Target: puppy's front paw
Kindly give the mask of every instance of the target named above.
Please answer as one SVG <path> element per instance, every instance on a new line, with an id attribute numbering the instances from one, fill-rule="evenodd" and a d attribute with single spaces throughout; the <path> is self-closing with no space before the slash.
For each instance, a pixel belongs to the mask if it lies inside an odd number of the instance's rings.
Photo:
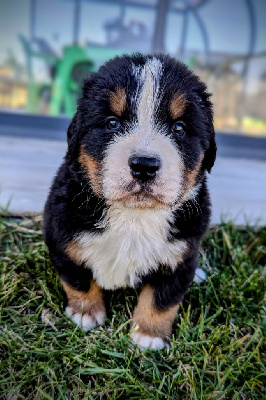
<path id="1" fill-rule="evenodd" d="M 105 312 L 101 311 L 93 313 L 92 312 L 88 313 L 76 312 L 73 307 L 67 306 L 65 310 L 66 313 L 72 320 L 75 323 L 79 326 L 86 332 L 89 330 L 94 328 L 99 325 L 103 325 L 104 323 L 105 316 Z"/>
<path id="2" fill-rule="evenodd" d="M 144 349 L 149 348 L 155 350 L 160 350 L 164 348 L 168 348 L 170 347 L 169 343 L 168 343 L 160 337 L 154 337 L 142 334 L 139 332 L 132 332 L 130 336 L 131 336 L 132 341 L 140 346 L 140 348 L 144 350 Z"/>
<path id="3" fill-rule="evenodd" d="M 66 282 L 62 281 L 63 286 L 66 292 L 68 300 L 68 305 L 65 310 L 66 313 L 72 320 L 75 323 L 79 326 L 86 332 L 91 329 L 96 327 L 98 325 L 103 325 L 105 316 L 105 308 L 103 296 L 103 291 L 101 287 L 96 283 L 93 279 L 91 282 L 89 291 L 86 292 L 77 290 L 72 287 L 68 284 Z"/>

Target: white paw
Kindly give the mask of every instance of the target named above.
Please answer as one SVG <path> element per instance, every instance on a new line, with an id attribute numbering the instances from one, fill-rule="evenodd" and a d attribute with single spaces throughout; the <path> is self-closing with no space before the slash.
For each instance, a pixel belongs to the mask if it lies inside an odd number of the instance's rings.
<path id="1" fill-rule="evenodd" d="M 164 348 L 168 348 L 171 346 L 161 338 L 159 337 L 153 337 L 146 335 L 144 335 L 138 332 L 132 332 L 130 336 L 133 342 L 139 345 L 141 349 L 149 348 L 152 349 L 156 350 L 160 350 Z"/>
<path id="2" fill-rule="evenodd" d="M 65 310 L 66 313 L 72 320 L 75 323 L 79 326 L 86 332 L 94 328 L 98 325 L 103 325 L 105 316 L 105 312 L 99 312 L 94 315 L 95 316 L 90 316 L 86 314 L 82 315 L 81 313 L 75 313 L 71 307 L 67 306 Z"/>
<path id="3" fill-rule="evenodd" d="M 205 271 L 200 268 L 197 268 L 195 272 L 195 274 L 194 279 L 193 279 L 196 284 L 200 284 L 201 283 L 205 280 L 206 280 L 207 276 L 205 272 Z"/>

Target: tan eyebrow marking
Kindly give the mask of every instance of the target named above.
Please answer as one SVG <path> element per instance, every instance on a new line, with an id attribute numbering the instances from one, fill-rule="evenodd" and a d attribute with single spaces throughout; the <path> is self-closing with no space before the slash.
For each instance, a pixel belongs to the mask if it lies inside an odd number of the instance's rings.
<path id="1" fill-rule="evenodd" d="M 111 109 L 117 116 L 121 116 L 125 110 L 126 108 L 126 94 L 125 89 L 121 88 L 117 88 L 115 92 L 110 92 L 110 105 Z"/>
<path id="2" fill-rule="evenodd" d="M 172 118 L 175 119 L 181 117 L 184 111 L 186 103 L 186 99 L 185 94 L 178 94 L 172 99 L 169 105 L 169 110 Z"/>
<path id="3" fill-rule="evenodd" d="M 186 171 L 185 176 L 184 185 L 185 183 L 185 192 L 182 197 L 180 201 L 182 202 L 186 201 L 186 196 L 189 191 L 196 185 L 198 175 L 201 168 L 204 157 L 204 153 L 203 152 L 200 156 L 198 161 L 196 165 L 193 170 Z"/>
<path id="4" fill-rule="evenodd" d="M 199 160 L 194 169 L 193 170 L 188 172 L 187 175 L 187 180 L 189 189 L 193 187 L 196 183 L 196 180 L 200 170 L 204 156 L 204 154 L 202 153 L 199 158 Z"/>

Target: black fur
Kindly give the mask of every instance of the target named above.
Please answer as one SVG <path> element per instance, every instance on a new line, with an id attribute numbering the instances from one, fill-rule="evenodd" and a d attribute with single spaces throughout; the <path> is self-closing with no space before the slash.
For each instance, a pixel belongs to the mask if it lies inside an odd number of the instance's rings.
<path id="1" fill-rule="evenodd" d="M 81 145 L 85 146 L 86 153 L 99 163 L 103 160 L 108 143 L 112 140 L 112 134 L 106 127 L 106 120 L 114 114 L 110 111 L 109 93 L 119 87 L 125 88 L 127 96 L 126 109 L 120 119 L 122 129 L 135 118 L 134 92 L 137 85 L 136 79 L 130 71 L 132 63 L 142 66 L 151 56 L 138 55 L 126 56 L 112 60 L 100 68 L 99 72 L 94 74 L 84 82 L 83 93 L 78 105 L 77 111 L 68 129 L 68 149 L 65 159 L 54 180 L 45 206 L 44 221 L 44 234 L 52 262 L 57 268 L 62 279 L 78 290 L 85 291 L 89 290 L 92 275 L 89 269 L 77 265 L 66 255 L 65 246 L 80 232 L 85 231 L 101 233 L 97 225 L 107 207 L 104 199 L 96 195 L 78 160 Z M 203 236 L 207 229 L 210 217 L 210 203 L 204 171 L 210 172 L 215 160 L 216 150 L 213 125 L 212 108 L 205 85 L 183 64 L 168 56 L 158 56 L 164 67 L 164 86 L 162 98 L 156 116 L 156 123 L 168 130 L 168 134 L 172 136 L 172 126 L 174 122 L 171 117 L 168 105 L 174 93 L 184 93 L 187 100 L 185 114 L 182 118 L 187 130 L 184 138 L 174 138 L 183 158 L 185 167 L 191 171 L 195 166 L 201 152 L 205 152 L 201 169 L 196 182 L 201 182 L 201 187 L 195 200 L 199 206 L 198 210 L 193 202 L 187 201 L 181 210 L 175 210 L 175 218 L 169 233 L 169 240 L 184 239 L 192 250 L 174 272 L 161 264 L 156 272 L 142 278 L 142 284 L 148 283 L 155 288 L 155 305 L 160 310 L 164 310 L 182 300 L 193 279 L 198 260 L 199 247 Z"/>

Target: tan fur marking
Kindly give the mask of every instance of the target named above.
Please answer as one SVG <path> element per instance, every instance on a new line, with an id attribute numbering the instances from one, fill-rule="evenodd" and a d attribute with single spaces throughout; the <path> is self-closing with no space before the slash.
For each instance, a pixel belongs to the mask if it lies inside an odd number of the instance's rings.
<path id="1" fill-rule="evenodd" d="M 201 153 L 199 161 L 194 169 L 190 171 L 186 174 L 186 178 L 189 186 L 189 188 L 191 188 L 195 185 L 197 177 L 201 167 L 204 155 L 202 154 Z"/>
<path id="2" fill-rule="evenodd" d="M 78 160 L 85 172 L 91 183 L 93 191 L 98 195 L 96 196 L 102 196 L 101 191 L 102 182 L 101 173 L 101 168 L 99 163 L 92 157 L 87 154 L 86 154 L 84 145 L 82 145 L 80 150 L 80 154 Z"/>
<path id="3" fill-rule="evenodd" d="M 165 311 L 159 311 L 155 308 L 154 303 L 154 290 L 150 285 L 146 285 L 143 289 L 139 297 L 138 304 L 134 312 L 133 317 L 133 323 L 132 328 L 136 331 L 144 335 L 155 337 L 160 337 L 164 339 L 167 336 L 171 335 L 173 321 L 174 321 L 179 305 L 174 306 Z"/>
<path id="4" fill-rule="evenodd" d="M 90 290 L 87 292 L 78 291 L 73 288 L 65 282 L 61 280 L 62 284 L 67 295 L 68 301 L 68 306 L 71 307 L 74 313 L 87 314 L 92 316 L 100 312 L 105 312 L 105 309 L 103 297 L 103 291 L 101 287 L 97 284 L 95 280 L 92 280 Z"/>
<path id="5" fill-rule="evenodd" d="M 110 106 L 112 110 L 116 115 L 120 117 L 122 115 L 126 108 L 126 93 L 124 89 L 122 88 L 117 88 L 115 92 L 111 92 L 110 95 Z"/>
<path id="6" fill-rule="evenodd" d="M 169 107 L 170 113 L 172 118 L 175 119 L 181 117 L 184 111 L 186 103 L 186 99 L 184 94 L 177 94 L 171 101 Z"/>
<path id="7" fill-rule="evenodd" d="M 82 261 L 80 257 L 81 246 L 75 241 L 73 240 L 67 244 L 65 250 L 67 254 L 73 262 L 74 261 L 76 264 L 81 265 L 82 263 Z"/>
<path id="8" fill-rule="evenodd" d="M 186 195 L 196 184 L 197 177 L 199 173 L 200 169 L 202 165 L 203 157 L 204 159 L 204 155 L 203 152 L 200 156 L 199 160 L 194 169 L 189 171 L 186 171 L 184 179 L 185 179 L 184 183 L 185 189 L 185 191 L 180 201 L 183 202 L 188 199 L 187 198 Z"/>

